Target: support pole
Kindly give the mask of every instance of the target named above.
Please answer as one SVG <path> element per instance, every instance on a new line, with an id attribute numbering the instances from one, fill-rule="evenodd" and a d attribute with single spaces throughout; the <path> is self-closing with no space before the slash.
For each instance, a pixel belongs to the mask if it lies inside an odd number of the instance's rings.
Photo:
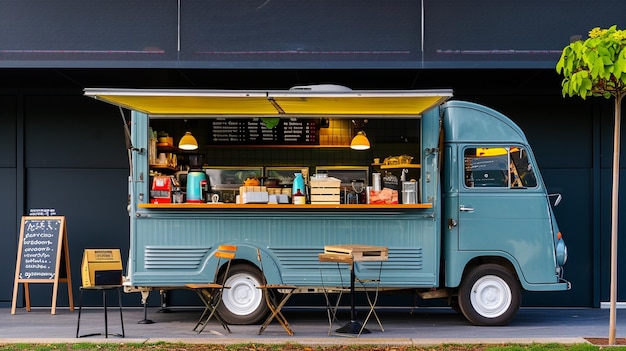
<path id="1" fill-rule="evenodd" d="M 613 151 L 614 149 L 613 162 L 612 203 L 612 209 L 611 214 L 612 218 L 611 241 L 611 257 L 610 265 L 611 269 L 610 286 L 610 312 L 609 335 L 608 345 L 616 345 L 616 312 L 617 290 L 617 262 L 618 220 L 618 201 L 619 179 L 620 138 L 621 124 L 621 102 L 623 95 L 618 95 L 615 100 L 615 111 L 614 140 Z"/>

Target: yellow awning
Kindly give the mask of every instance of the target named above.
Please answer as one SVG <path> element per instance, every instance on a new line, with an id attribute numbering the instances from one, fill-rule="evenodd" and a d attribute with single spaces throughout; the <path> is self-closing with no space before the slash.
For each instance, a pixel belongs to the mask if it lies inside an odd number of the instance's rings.
<path id="1" fill-rule="evenodd" d="M 303 90 L 268 91 L 204 90 L 125 89 L 95 89 L 85 89 L 85 95 L 128 109 L 145 113 L 153 117 L 190 117 L 217 116 L 236 117 L 262 116 L 279 117 L 310 115 L 355 116 L 408 116 L 417 117 L 430 108 L 444 102 L 452 96 L 452 90 L 357 91 L 350 90 L 327 92 Z"/>

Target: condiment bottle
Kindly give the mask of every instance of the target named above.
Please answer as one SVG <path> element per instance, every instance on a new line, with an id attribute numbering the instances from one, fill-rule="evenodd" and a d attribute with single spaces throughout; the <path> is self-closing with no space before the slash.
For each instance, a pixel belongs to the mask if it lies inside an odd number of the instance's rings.
<path id="1" fill-rule="evenodd" d="M 300 189 L 297 189 L 296 194 L 295 192 L 292 196 L 292 200 L 293 204 L 299 205 L 302 204 L 306 204 L 306 196 L 302 193 Z"/>
<path id="2" fill-rule="evenodd" d="M 292 196 L 296 194 L 297 191 L 300 191 L 304 189 L 305 184 L 304 180 L 303 175 L 302 173 L 294 173 L 295 179 L 294 177 L 292 188 Z"/>

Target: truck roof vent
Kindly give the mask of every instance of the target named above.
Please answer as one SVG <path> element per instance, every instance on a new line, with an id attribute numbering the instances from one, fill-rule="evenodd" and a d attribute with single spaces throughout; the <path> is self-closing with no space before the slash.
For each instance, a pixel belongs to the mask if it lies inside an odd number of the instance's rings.
<path id="1" fill-rule="evenodd" d="M 293 91 L 302 91 L 323 92 L 348 92 L 353 90 L 349 88 L 341 85 L 331 84 L 317 84 L 315 85 L 294 86 L 288 90 Z"/>

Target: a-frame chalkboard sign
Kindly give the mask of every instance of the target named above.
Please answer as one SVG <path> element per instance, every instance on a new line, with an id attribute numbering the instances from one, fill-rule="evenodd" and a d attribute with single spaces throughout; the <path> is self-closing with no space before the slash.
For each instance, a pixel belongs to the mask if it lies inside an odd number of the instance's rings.
<path id="1" fill-rule="evenodd" d="M 24 284 L 24 293 L 27 311 L 30 312 L 29 283 L 53 283 L 51 314 L 56 314 L 56 307 L 58 287 L 59 282 L 66 282 L 68 291 L 70 311 L 74 310 L 67 238 L 65 216 L 22 216 L 17 258 L 11 314 L 15 314 L 18 289 L 20 283 Z"/>

